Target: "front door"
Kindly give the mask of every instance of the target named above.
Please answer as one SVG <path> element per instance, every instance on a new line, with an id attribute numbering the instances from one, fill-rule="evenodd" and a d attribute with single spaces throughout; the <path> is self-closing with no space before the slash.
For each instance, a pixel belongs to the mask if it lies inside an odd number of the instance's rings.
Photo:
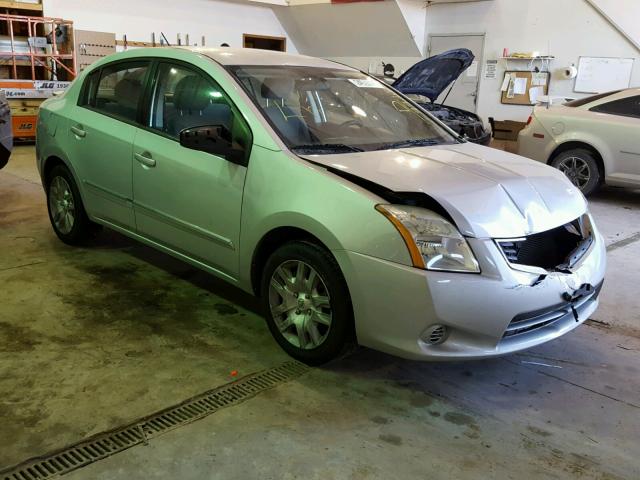
<path id="1" fill-rule="evenodd" d="M 591 133 L 605 139 L 610 147 L 613 157 L 606 174 L 609 179 L 624 182 L 640 183 L 640 146 L 637 138 L 640 133 L 640 96 L 632 96 L 600 104 L 590 109 L 596 116 L 588 116 Z"/>
<path id="2" fill-rule="evenodd" d="M 69 121 L 69 147 L 67 153 L 72 159 L 78 175 L 82 182 L 85 207 L 90 215 L 129 230 L 136 230 L 132 202 L 132 152 L 139 106 L 150 65 L 149 61 L 127 61 L 108 65 L 92 73 L 85 82 L 80 101 Z"/>
<path id="3" fill-rule="evenodd" d="M 230 131 L 234 137 L 250 136 L 248 128 L 221 88 L 205 73 L 180 64 L 165 62 L 159 64 L 151 104 L 148 125 L 137 132 L 133 152 L 133 197 L 138 232 L 149 239 L 174 251 L 185 255 L 212 268 L 228 279 L 234 280 L 237 275 L 242 196 L 247 167 L 232 163 L 219 156 L 182 147 L 179 142 L 180 132 L 187 128 L 210 125 L 222 125 Z M 239 142 L 246 144 L 246 139 Z"/>
<path id="4" fill-rule="evenodd" d="M 472 112 L 476 111 L 483 54 L 484 42 L 484 35 L 433 35 L 429 36 L 428 55 L 431 56 L 437 55 L 453 49 L 464 48 L 468 49 L 474 54 L 475 58 L 473 63 L 457 80 L 454 87 L 444 104 Z M 450 89 L 448 87 L 440 96 L 437 100 L 437 103 L 442 103 Z"/>

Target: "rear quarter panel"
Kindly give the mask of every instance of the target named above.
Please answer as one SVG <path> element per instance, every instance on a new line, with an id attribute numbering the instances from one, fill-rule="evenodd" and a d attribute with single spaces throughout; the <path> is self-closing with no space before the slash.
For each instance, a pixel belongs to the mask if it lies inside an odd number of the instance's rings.
<path id="1" fill-rule="evenodd" d="M 55 157 L 63 161 L 75 177 L 76 182 L 82 193 L 81 184 L 78 180 L 75 170 L 66 152 L 65 144 L 68 140 L 66 133 L 69 126 L 69 110 L 77 101 L 77 97 L 84 75 L 82 75 L 72 83 L 64 94 L 48 99 L 42 103 L 39 109 L 38 120 L 36 130 L 36 159 L 38 169 L 44 184 L 44 171 L 46 162 Z"/>
<path id="2" fill-rule="evenodd" d="M 614 149 L 608 140 L 608 130 L 613 127 L 607 124 L 599 115 L 584 109 L 564 107 L 558 115 L 543 116 L 545 127 L 553 136 L 556 147 L 548 153 L 547 161 L 551 161 L 553 152 L 556 148 L 571 142 L 583 143 L 595 149 L 602 157 L 606 172 L 613 172 Z"/>

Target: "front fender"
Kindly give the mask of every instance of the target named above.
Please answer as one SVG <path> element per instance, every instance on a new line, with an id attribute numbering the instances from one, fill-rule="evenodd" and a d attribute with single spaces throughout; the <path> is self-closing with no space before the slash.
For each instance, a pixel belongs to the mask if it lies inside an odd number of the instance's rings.
<path id="1" fill-rule="evenodd" d="M 349 250 L 398 263 L 410 265 L 411 260 L 404 241 L 392 224 L 374 208 L 376 204 L 386 202 L 374 194 L 318 166 L 283 152 L 274 152 L 258 147 L 253 151 L 244 189 L 240 239 L 239 282 L 243 289 L 251 290 L 251 273 L 253 256 L 262 239 L 273 230 L 282 227 L 293 227 L 304 231 L 317 238 L 331 251 Z"/>

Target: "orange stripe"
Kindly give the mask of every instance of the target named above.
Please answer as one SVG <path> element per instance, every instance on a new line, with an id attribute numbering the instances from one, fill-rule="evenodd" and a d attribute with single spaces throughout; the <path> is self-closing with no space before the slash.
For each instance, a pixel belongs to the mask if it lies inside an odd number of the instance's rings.
<path id="1" fill-rule="evenodd" d="M 405 226 L 394 216 L 381 205 L 376 205 L 375 209 L 384 215 L 395 227 L 403 238 L 409 252 L 414 267 L 425 269 L 427 269 L 422 256 L 411 234 Z"/>

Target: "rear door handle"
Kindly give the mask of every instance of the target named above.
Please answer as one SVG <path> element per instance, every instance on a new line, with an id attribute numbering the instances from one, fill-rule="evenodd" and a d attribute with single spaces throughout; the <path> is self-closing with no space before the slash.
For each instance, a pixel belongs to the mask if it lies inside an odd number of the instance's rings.
<path id="1" fill-rule="evenodd" d="M 149 167 L 155 167 L 156 165 L 156 161 L 152 158 L 148 152 L 145 152 L 141 154 L 139 153 L 135 153 L 134 156 L 137 161 L 143 165 Z"/>
<path id="2" fill-rule="evenodd" d="M 86 131 L 84 130 L 79 126 L 71 126 L 70 128 L 71 132 L 75 134 L 77 136 L 83 138 L 86 136 Z"/>

